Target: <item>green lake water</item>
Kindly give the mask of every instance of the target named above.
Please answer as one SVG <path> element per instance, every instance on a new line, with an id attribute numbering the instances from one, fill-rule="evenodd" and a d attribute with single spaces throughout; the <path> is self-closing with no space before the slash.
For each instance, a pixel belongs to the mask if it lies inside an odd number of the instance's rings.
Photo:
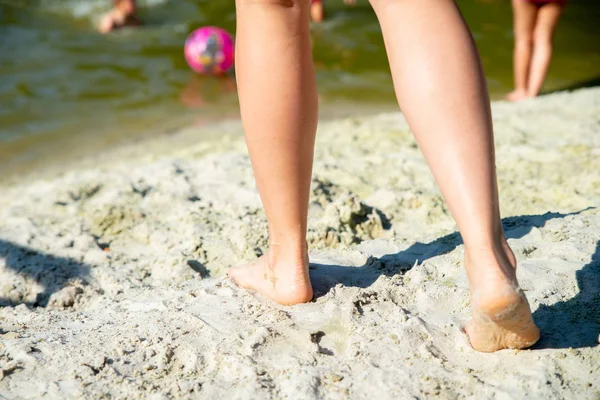
<path id="1" fill-rule="evenodd" d="M 146 25 L 139 29 L 127 29 L 104 36 L 96 33 L 94 27 L 100 15 L 108 10 L 111 0 L 0 0 L 0 175 L 41 168 L 48 162 L 82 156 L 116 144 L 175 130 L 183 125 L 208 123 L 238 116 L 235 86 L 232 79 L 200 77 L 191 72 L 183 58 L 182 45 L 190 31 L 204 25 L 217 25 L 235 33 L 235 2 L 223 0 L 139 0 L 139 15 Z M 312 27 L 313 47 L 323 115 L 343 114 L 345 110 L 368 112 L 393 109 L 395 100 L 380 29 L 367 1 L 359 0 L 357 7 L 346 7 L 341 0 L 325 0 L 328 20 Z M 600 84 L 600 0 L 571 0 L 559 25 L 555 45 L 555 55 L 544 88 L 545 92 Z M 472 31 L 482 58 L 492 98 L 499 98 L 512 88 L 512 16 L 509 0 L 463 0 L 458 3 Z"/>

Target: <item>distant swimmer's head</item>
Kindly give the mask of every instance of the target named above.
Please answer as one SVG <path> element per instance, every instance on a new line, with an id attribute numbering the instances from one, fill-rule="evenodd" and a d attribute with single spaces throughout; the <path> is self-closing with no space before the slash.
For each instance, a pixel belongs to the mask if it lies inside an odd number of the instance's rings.
<path id="1" fill-rule="evenodd" d="M 114 5 L 116 9 L 117 9 L 126 15 L 130 15 L 135 13 L 136 9 L 136 4 L 135 0 L 113 0 Z"/>

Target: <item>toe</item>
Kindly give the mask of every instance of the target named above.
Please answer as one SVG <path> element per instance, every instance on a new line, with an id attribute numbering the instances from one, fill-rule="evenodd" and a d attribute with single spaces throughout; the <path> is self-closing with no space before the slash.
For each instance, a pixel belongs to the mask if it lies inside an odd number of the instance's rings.
<path id="1" fill-rule="evenodd" d="M 243 267 L 233 267 L 228 270 L 227 274 L 238 286 L 246 288 L 247 286 L 245 277 L 247 268 Z"/>

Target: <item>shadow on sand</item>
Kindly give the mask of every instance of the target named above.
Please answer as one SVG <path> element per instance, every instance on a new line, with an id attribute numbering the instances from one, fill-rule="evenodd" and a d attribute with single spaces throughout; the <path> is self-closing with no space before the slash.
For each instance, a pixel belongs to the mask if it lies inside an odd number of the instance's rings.
<path id="1" fill-rule="evenodd" d="M 600 250 L 598 246 L 590 263 L 577 272 L 577 277 L 580 293 L 573 299 L 550 306 L 541 306 L 534 314 L 535 321 L 544 332 L 557 332 L 543 339 L 538 347 L 557 347 L 564 348 L 589 347 L 597 344 L 598 324 L 593 318 L 600 319 Z M 352 267 L 311 263 L 310 273 L 316 297 L 323 296 L 338 284 L 350 287 L 368 288 L 382 275 L 391 276 L 408 271 L 417 263 L 421 263 L 431 258 L 450 252 L 463 243 L 458 231 L 427 243 L 415 243 L 405 250 L 395 254 L 389 254 L 379 258 L 370 257 L 364 265 L 359 267 Z M 521 239 L 534 228 L 541 228 L 550 220 L 579 214 L 593 208 L 593 207 L 567 214 L 550 212 L 542 215 L 527 215 L 504 218 L 502 222 L 508 239 Z M 566 329 L 566 324 L 570 324 L 576 334 L 572 335 Z"/>
<path id="2" fill-rule="evenodd" d="M 598 241 L 594 252 L 589 263 L 575 273 L 579 291 L 576 296 L 568 300 L 559 302 L 549 306 L 545 305 L 540 305 L 533 315 L 535 320 L 542 332 L 542 336 L 535 348 L 577 348 L 597 346 L 600 332 L 600 241 Z"/>
<path id="3" fill-rule="evenodd" d="M 85 285 L 90 272 L 90 266 L 69 258 L 58 257 L 16 244 L 9 241 L 0 239 L 0 259 L 4 259 L 5 268 L 11 269 L 29 280 L 33 280 L 44 288 L 42 292 L 37 295 L 35 301 L 25 301 L 26 294 L 14 289 L 12 296 L 6 297 L 0 296 L 0 306 L 24 304 L 31 306 L 47 306 L 51 295 L 64 287 L 77 278 Z M 12 286 L 12 282 L 2 282 L 3 296 L 8 295 Z"/>
<path id="4" fill-rule="evenodd" d="M 542 305 L 534 312 L 534 319 L 545 334 L 536 348 L 574 348 L 589 347 L 597 345 L 600 317 L 600 240 L 589 263 L 576 273 L 579 290 L 577 295 L 571 299 L 550 306 Z M 362 267 L 350 267 L 335 265 L 311 264 L 310 271 L 316 297 L 323 296 L 339 283 L 345 286 L 365 288 L 370 287 L 381 275 L 390 276 L 410 270 L 417 262 L 421 263 L 433 257 L 450 252 L 463 243 L 460 235 L 456 232 L 437 239 L 429 243 L 416 243 L 403 251 L 378 258 L 370 257 Z M 44 288 L 34 301 L 26 302 L 20 294 L 11 293 L 6 288 L 11 282 L 2 282 L 2 287 L 5 297 L 0 297 L 0 306 L 23 304 L 30 306 L 47 306 L 51 295 L 59 291 L 77 278 L 85 285 L 89 276 L 90 266 L 69 258 L 58 257 L 15 244 L 9 241 L 0 239 L 0 258 L 4 259 L 5 267 L 13 270 L 27 279 L 33 280 Z M 549 220 L 580 214 L 588 209 L 566 214 L 558 213 L 548 213 L 540 215 L 528 215 L 505 218 L 503 224 L 507 237 L 516 239 L 521 238 L 535 228 L 543 227 Z"/>

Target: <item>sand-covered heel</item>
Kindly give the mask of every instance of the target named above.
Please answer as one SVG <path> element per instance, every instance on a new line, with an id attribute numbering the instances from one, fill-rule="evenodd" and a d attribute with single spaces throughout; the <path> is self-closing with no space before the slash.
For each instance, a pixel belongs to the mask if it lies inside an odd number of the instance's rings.
<path id="1" fill-rule="evenodd" d="M 473 308 L 472 318 L 465 328 L 473 349 L 484 352 L 492 352 L 502 349 L 522 349 L 532 346 L 539 340 L 540 334 L 539 328 L 534 324 L 528 302 L 522 290 L 516 289 L 501 296 L 483 301 Z"/>

